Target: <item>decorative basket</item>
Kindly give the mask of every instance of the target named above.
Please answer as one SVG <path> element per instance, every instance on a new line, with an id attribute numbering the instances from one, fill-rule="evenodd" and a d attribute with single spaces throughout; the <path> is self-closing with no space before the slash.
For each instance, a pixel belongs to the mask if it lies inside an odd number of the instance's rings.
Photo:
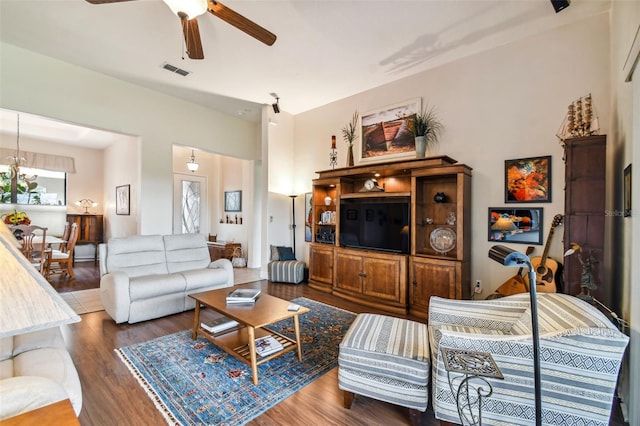
<path id="1" fill-rule="evenodd" d="M 243 251 L 241 247 L 236 247 L 234 250 L 231 261 L 234 268 L 243 268 L 247 266 L 247 260 L 244 255 Z"/>

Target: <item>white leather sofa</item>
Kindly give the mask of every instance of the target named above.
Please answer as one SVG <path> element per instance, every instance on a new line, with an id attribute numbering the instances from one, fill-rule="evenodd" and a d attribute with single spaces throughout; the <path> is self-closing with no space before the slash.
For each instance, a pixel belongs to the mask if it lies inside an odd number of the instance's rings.
<path id="1" fill-rule="evenodd" d="M 177 235 L 146 235 L 110 239 L 108 243 L 99 245 L 100 267 L 101 275 L 100 290 L 101 300 L 106 312 L 118 323 L 127 322 L 132 323 L 157 318 L 195 308 L 194 300 L 187 296 L 193 293 L 233 286 L 234 279 L 232 263 L 226 259 L 219 259 L 211 263 L 205 237 L 200 234 L 179 234 Z"/>
<path id="2" fill-rule="evenodd" d="M 82 407 L 82 392 L 79 377 L 70 355 L 66 349 L 59 327 L 44 330 L 0 339 L 0 421 L 69 398 L 77 416 L 80 412 Z"/>

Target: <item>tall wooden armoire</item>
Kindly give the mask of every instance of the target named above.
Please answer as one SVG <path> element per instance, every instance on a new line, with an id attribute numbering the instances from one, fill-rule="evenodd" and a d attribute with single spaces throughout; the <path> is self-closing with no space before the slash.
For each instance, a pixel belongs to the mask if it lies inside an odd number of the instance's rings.
<path id="1" fill-rule="evenodd" d="M 565 140 L 565 198 L 564 243 L 565 251 L 571 247 L 571 243 L 578 243 L 582 248 L 582 258 L 584 262 L 591 256 L 594 260 L 592 267 L 597 289 L 590 294 L 610 308 L 616 310 L 615 301 L 613 296 L 615 283 L 610 282 L 604 274 L 605 219 L 606 215 L 605 201 L 606 155 L 606 135 L 585 136 Z M 564 293 L 577 295 L 585 291 L 581 288 L 582 266 L 577 253 L 564 258 Z"/>

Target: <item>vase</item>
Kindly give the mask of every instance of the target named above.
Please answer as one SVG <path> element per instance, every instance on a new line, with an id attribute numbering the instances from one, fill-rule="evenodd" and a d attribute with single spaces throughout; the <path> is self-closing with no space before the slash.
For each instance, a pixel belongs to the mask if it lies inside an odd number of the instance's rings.
<path id="1" fill-rule="evenodd" d="M 425 157 L 426 149 L 426 136 L 416 136 L 415 138 L 416 156 L 417 158 L 421 158 Z"/>
<path id="2" fill-rule="evenodd" d="M 347 163 L 347 167 L 353 167 L 354 165 L 353 149 L 353 145 L 351 144 L 348 145 Z"/>

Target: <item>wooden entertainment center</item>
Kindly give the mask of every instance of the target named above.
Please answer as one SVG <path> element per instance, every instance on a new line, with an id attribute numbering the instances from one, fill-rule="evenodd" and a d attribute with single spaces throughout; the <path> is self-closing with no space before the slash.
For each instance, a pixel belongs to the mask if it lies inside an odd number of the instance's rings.
<path id="1" fill-rule="evenodd" d="M 445 156 L 432 157 L 361 165 L 317 172 L 320 176 L 313 181 L 312 200 L 312 241 L 310 245 L 309 286 L 367 306 L 400 314 L 410 313 L 423 318 L 427 318 L 429 297 L 434 296 L 467 300 L 470 296 L 470 230 L 471 168 Z M 389 250 L 358 246 L 359 242 L 352 234 L 341 236 L 341 220 L 357 223 L 366 238 L 367 222 L 371 222 L 372 229 L 386 229 L 386 211 L 376 211 L 373 206 L 394 203 L 408 203 L 406 223 L 395 222 L 387 224 L 399 235 L 391 236 L 402 248 Z M 365 216 L 350 205 L 370 202 L 372 207 L 364 206 Z M 411 242 L 407 245 L 402 242 L 403 237 Z"/>

